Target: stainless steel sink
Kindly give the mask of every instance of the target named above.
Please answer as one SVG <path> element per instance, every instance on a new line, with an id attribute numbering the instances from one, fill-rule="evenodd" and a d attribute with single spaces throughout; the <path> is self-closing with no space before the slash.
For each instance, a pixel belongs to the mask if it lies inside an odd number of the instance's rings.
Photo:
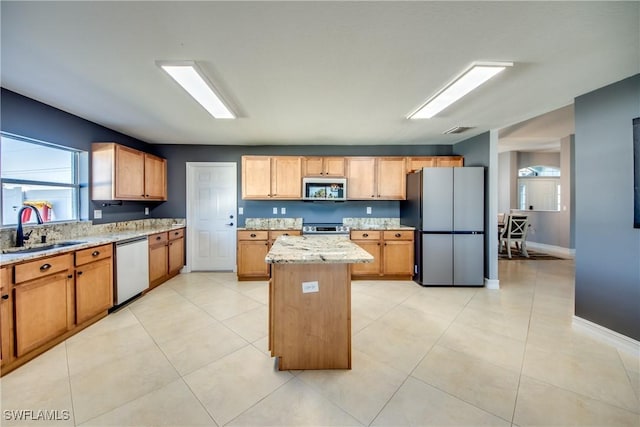
<path id="1" fill-rule="evenodd" d="M 35 247 L 22 249 L 17 249 L 11 248 L 2 250 L 2 253 L 7 254 L 14 254 L 29 253 L 38 252 L 55 249 L 62 248 L 70 246 L 79 245 L 85 243 L 85 241 L 67 241 Z"/>

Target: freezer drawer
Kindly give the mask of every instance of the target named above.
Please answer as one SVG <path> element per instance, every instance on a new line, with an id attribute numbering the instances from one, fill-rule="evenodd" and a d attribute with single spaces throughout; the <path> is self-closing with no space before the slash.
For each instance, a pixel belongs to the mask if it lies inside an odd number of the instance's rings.
<path id="1" fill-rule="evenodd" d="M 421 284 L 432 286 L 451 286 L 453 282 L 453 265 L 452 261 L 453 249 L 453 234 L 425 234 L 422 234 L 422 247 Z"/>
<path id="2" fill-rule="evenodd" d="M 453 286 L 484 286 L 484 234 L 455 234 L 453 237 Z"/>

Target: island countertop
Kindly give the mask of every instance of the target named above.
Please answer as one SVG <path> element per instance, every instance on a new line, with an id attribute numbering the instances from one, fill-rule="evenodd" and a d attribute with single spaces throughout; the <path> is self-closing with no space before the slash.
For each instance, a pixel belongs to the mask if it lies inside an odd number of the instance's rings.
<path id="1" fill-rule="evenodd" d="M 347 236 L 328 236 L 323 235 L 319 236 L 279 236 L 265 258 L 266 262 L 271 264 L 336 263 L 350 264 L 351 263 L 370 263 L 374 260 L 373 256 L 356 244 L 351 242 Z"/>

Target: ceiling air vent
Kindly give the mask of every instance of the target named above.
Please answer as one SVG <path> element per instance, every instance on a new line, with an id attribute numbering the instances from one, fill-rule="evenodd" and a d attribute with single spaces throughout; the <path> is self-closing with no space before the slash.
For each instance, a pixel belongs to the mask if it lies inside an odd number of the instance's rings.
<path id="1" fill-rule="evenodd" d="M 443 132 L 443 134 L 459 134 L 464 132 L 468 130 L 473 128 L 474 127 L 455 126 Z"/>

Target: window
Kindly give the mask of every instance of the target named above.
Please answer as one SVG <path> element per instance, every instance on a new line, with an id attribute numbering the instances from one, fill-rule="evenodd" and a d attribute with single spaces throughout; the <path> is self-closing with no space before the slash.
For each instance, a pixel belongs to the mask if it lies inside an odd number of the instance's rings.
<path id="1" fill-rule="evenodd" d="M 18 224 L 18 212 L 22 206 L 29 205 L 37 208 L 45 222 L 64 221 L 75 221 L 86 218 L 87 214 L 80 214 L 89 210 L 81 183 L 86 183 L 86 164 L 88 157 L 87 153 L 5 133 L 1 133 L 0 138 L 1 173 L 0 178 L 2 189 L 0 202 L 2 206 L 1 213 L 2 226 Z M 31 210 L 25 210 L 22 215 L 23 223 L 35 223 L 36 219 Z M 85 200 L 81 209 L 81 199 Z M 81 168 L 85 172 L 81 174 Z"/>
<path id="2" fill-rule="evenodd" d="M 525 210 L 559 211 L 561 206 L 560 187 L 560 169 L 555 167 L 543 166 L 530 166 L 518 170 L 518 209 Z"/>

